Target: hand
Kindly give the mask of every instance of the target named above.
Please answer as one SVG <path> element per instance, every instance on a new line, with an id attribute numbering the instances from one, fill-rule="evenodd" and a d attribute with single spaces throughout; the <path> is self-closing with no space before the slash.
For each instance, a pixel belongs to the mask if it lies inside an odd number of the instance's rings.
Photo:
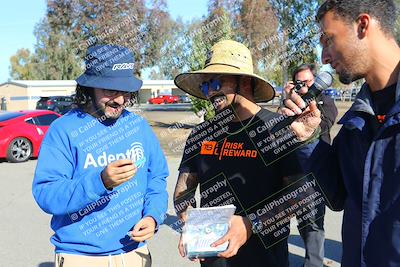
<path id="1" fill-rule="evenodd" d="M 252 225 L 248 218 L 240 216 L 234 215 L 231 220 L 231 224 L 227 233 L 222 237 L 210 246 L 218 246 L 228 241 L 229 241 L 228 249 L 218 255 L 220 257 L 229 258 L 236 255 L 239 249 L 250 237 L 252 233 L 251 229 Z"/>
<path id="2" fill-rule="evenodd" d="M 295 87 L 292 81 L 290 81 L 286 83 L 283 89 L 282 96 L 284 96 L 286 99 L 289 94 L 294 88 Z M 283 105 L 285 98 L 281 103 L 279 107 L 278 107 L 276 112 L 280 114 L 286 115 L 282 112 L 283 107 L 284 108 L 286 107 Z"/>
<path id="3" fill-rule="evenodd" d="M 181 257 L 186 257 L 186 253 L 184 248 L 183 241 L 182 233 L 181 232 L 180 238 L 178 244 L 178 250 Z M 185 222 L 187 218 L 187 214 L 186 211 L 185 211 L 178 214 L 178 218 L 184 222 Z M 198 262 L 206 260 L 203 258 L 191 258 L 190 260 L 194 262 Z M 190 205 L 188 208 L 192 208 Z"/>
<path id="4" fill-rule="evenodd" d="M 305 102 L 303 100 L 297 93 L 289 88 L 293 88 L 293 85 L 285 87 L 285 91 L 287 95 L 287 97 L 284 102 L 285 107 L 282 107 L 279 112 L 287 116 L 291 116 L 300 115 L 291 125 L 291 129 L 296 135 L 299 141 L 304 141 L 310 138 L 321 122 L 321 113 L 318 109 L 315 101 L 312 101 L 306 109 L 302 111 L 306 106 Z"/>
<path id="5" fill-rule="evenodd" d="M 183 257 L 187 256 L 186 255 L 185 249 L 184 249 L 182 233 L 181 232 L 180 238 L 178 244 L 178 248 L 179 254 Z M 179 213 L 178 216 L 179 220 L 185 222 L 187 218 L 187 214 L 185 210 L 184 212 Z M 182 229 L 183 231 L 183 226 Z"/>
<path id="6" fill-rule="evenodd" d="M 113 188 L 129 180 L 136 174 L 137 168 L 130 159 L 122 159 L 113 162 L 108 165 L 107 166 L 101 173 L 101 178 L 105 187 L 108 189 Z"/>
<path id="7" fill-rule="evenodd" d="M 179 213 L 177 213 L 178 220 L 180 220 L 184 223 L 186 222 L 187 218 L 187 209 L 189 209 L 193 208 L 190 204 L 185 210 Z"/>
<path id="8" fill-rule="evenodd" d="M 149 239 L 154 235 L 156 228 L 156 224 L 155 220 L 151 217 L 144 217 L 136 224 L 130 234 L 131 239 L 137 242 L 141 242 Z"/>
<path id="9" fill-rule="evenodd" d="M 186 255 L 183 244 L 183 240 L 182 235 L 183 227 L 182 225 L 181 231 L 182 229 L 180 237 L 178 244 L 178 248 L 179 254 L 183 257 L 187 256 Z M 178 214 L 178 219 L 184 222 L 186 221 L 187 217 L 186 211 L 185 211 Z"/>
<path id="10" fill-rule="evenodd" d="M 293 81 L 288 81 L 285 85 L 283 89 L 285 94 L 285 96 L 287 96 L 294 90 L 295 86 Z"/>
<path id="11" fill-rule="evenodd" d="M 180 238 L 178 244 L 178 248 L 179 254 L 182 256 L 180 257 L 185 257 L 186 255 L 185 250 L 183 244 L 183 240 L 182 235 L 181 233 Z"/>
<path id="12" fill-rule="evenodd" d="M 179 253 L 181 256 L 182 257 L 186 257 L 186 253 L 184 248 L 182 234 L 181 234 L 178 244 L 178 249 Z M 204 261 L 206 260 L 203 258 L 193 258 L 189 259 L 193 262 L 197 262 Z"/>

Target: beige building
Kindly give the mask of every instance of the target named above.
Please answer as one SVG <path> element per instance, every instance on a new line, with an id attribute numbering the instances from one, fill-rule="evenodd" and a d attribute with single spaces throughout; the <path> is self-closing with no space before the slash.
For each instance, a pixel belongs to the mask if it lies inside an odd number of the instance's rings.
<path id="1" fill-rule="evenodd" d="M 11 111 L 32 109 L 36 109 L 36 103 L 41 97 L 50 96 L 67 96 L 71 95 L 75 92 L 76 82 L 73 80 L 13 80 L 0 84 L 0 104 L 5 98 L 7 110 Z M 176 87 L 173 80 L 144 80 L 143 85 L 140 91 L 139 96 L 141 103 L 146 103 L 149 98 L 164 94 L 182 95 L 186 94 Z"/>

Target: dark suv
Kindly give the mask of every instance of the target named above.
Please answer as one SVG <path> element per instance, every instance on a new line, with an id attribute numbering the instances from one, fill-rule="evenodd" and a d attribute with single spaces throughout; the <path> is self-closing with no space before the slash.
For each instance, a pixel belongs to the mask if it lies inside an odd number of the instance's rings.
<path id="1" fill-rule="evenodd" d="M 36 107 L 36 109 L 45 110 L 51 110 L 55 112 L 60 114 L 64 114 L 76 106 L 73 103 L 73 97 L 69 96 L 51 96 L 49 97 L 41 97 L 38 101 Z"/>

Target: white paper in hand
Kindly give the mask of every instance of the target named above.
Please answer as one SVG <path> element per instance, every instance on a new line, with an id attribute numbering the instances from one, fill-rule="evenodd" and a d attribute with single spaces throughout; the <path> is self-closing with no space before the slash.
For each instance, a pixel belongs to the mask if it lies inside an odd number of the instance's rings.
<path id="1" fill-rule="evenodd" d="M 187 210 L 187 217 L 183 231 L 183 244 L 188 258 L 200 258 L 216 256 L 219 253 L 225 251 L 228 246 L 228 242 L 225 243 L 217 247 L 212 247 L 210 245 L 225 235 L 229 228 L 229 222 L 236 209 L 235 205 L 227 205 L 223 206 L 204 208 L 195 208 Z"/>

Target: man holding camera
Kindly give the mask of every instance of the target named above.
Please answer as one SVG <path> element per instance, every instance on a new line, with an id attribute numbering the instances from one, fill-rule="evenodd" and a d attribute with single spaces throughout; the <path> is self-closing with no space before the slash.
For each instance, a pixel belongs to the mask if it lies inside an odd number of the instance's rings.
<path id="1" fill-rule="evenodd" d="M 334 100 L 330 97 L 324 94 L 320 94 L 316 99 L 318 108 L 321 112 L 321 121 L 320 125 L 321 129 L 321 134 L 320 139 L 325 142 L 329 144 L 331 143 L 330 130 L 334 123 L 338 113 Z M 312 64 L 302 64 L 296 68 L 293 72 L 292 76 L 293 82 L 287 84 L 284 89 L 286 95 L 290 94 L 294 90 L 301 96 L 305 95 L 310 87 L 314 82 L 316 74 L 315 66 Z"/>

